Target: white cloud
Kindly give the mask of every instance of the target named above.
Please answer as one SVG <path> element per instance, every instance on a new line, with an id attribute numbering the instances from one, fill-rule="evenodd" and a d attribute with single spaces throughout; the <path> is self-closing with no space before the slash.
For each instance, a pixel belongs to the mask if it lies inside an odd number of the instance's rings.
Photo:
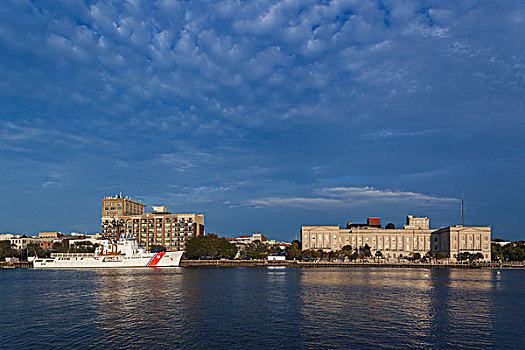
<path id="1" fill-rule="evenodd" d="M 342 207 L 355 207 L 367 205 L 374 205 L 378 207 L 382 205 L 396 203 L 406 205 L 420 206 L 425 204 L 425 206 L 454 204 L 458 203 L 458 199 L 425 194 L 408 191 L 383 190 L 368 186 L 366 187 L 336 187 L 319 189 L 314 191 L 315 197 L 270 197 L 251 200 L 247 202 L 247 206 L 254 207 L 292 207 L 306 209 L 312 209 Z"/>

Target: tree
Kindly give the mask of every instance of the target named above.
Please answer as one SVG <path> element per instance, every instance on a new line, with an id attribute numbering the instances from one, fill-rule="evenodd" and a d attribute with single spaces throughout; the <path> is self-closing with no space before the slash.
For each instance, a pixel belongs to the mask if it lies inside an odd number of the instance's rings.
<path id="1" fill-rule="evenodd" d="M 318 250 L 319 253 L 321 257 L 321 260 L 329 260 L 327 261 L 331 260 L 331 252 L 326 252 L 320 249 L 321 250 Z"/>
<path id="2" fill-rule="evenodd" d="M 27 255 L 30 256 L 46 257 L 48 255 L 46 251 L 40 245 L 33 243 L 29 243 L 27 246 Z"/>
<path id="3" fill-rule="evenodd" d="M 352 249 L 351 245 L 346 245 L 342 247 L 342 250 L 346 252 L 351 252 L 352 250 Z"/>
<path id="4" fill-rule="evenodd" d="M 459 254 L 458 260 L 462 261 L 469 260 L 471 259 L 472 255 L 471 253 L 467 252 L 463 252 Z"/>
<path id="5" fill-rule="evenodd" d="M 14 249 L 12 248 L 14 247 L 9 240 L 2 240 L 4 241 L 0 241 L 0 260 L 5 260 L 6 257 L 15 257 L 19 255 L 19 253 Z"/>
<path id="6" fill-rule="evenodd" d="M 149 252 L 153 253 L 154 252 L 165 252 L 166 250 L 166 248 L 164 246 L 160 245 L 151 245 L 153 246 L 149 246 Z"/>
<path id="7" fill-rule="evenodd" d="M 69 250 L 69 240 L 65 239 L 63 239 L 63 240 L 59 242 L 55 242 L 52 249 L 57 252 L 62 253 L 67 253 Z"/>
<path id="8" fill-rule="evenodd" d="M 491 260 L 493 261 L 497 261 L 504 260 L 503 248 L 504 247 L 499 244 L 491 243 Z"/>
<path id="9" fill-rule="evenodd" d="M 364 257 L 370 257 L 372 256 L 371 251 L 371 250 L 368 244 L 364 244 L 366 245 L 362 248 L 362 253 Z"/>
<path id="10" fill-rule="evenodd" d="M 233 259 L 237 255 L 238 249 L 235 245 L 230 243 L 226 238 L 219 238 L 218 241 L 218 257 L 222 257 L 228 259 Z"/>
<path id="11" fill-rule="evenodd" d="M 412 256 L 414 260 L 420 260 L 421 258 L 421 254 L 417 252 L 412 255 L 414 256 Z"/>
<path id="12" fill-rule="evenodd" d="M 70 241 L 69 252 L 72 253 L 94 253 L 97 246 L 98 247 L 100 245 L 97 243 L 93 244 L 93 243 L 89 241 L 85 241 L 77 242 L 72 241 L 71 243 Z"/>
<path id="13" fill-rule="evenodd" d="M 291 245 L 286 248 L 286 257 L 289 259 L 300 259 L 302 254 L 301 245 L 301 243 L 297 240 L 293 240 L 295 241 L 292 241 Z"/>
<path id="14" fill-rule="evenodd" d="M 277 244 L 276 244 L 268 247 L 269 253 L 272 255 L 280 255 L 280 254 L 282 251 L 279 245 Z"/>
<path id="15" fill-rule="evenodd" d="M 319 252 L 315 250 L 309 249 L 308 250 L 304 250 L 302 253 L 302 258 L 305 259 L 311 260 L 312 259 L 319 259 L 321 256 Z"/>
<path id="16" fill-rule="evenodd" d="M 481 253 L 479 252 L 475 254 L 474 255 L 472 258 L 472 260 L 482 260 L 484 259 L 484 255 Z"/>
<path id="17" fill-rule="evenodd" d="M 242 253 L 242 256 L 246 258 L 259 259 L 263 259 L 267 257 L 269 251 L 267 245 L 263 243 L 259 240 L 255 240 L 247 245 L 244 249 Z"/>
<path id="18" fill-rule="evenodd" d="M 525 243 L 522 241 L 518 241 L 507 244 L 503 248 L 503 249 L 502 253 L 505 260 L 514 261 L 524 261 L 525 259 Z"/>
<path id="19" fill-rule="evenodd" d="M 218 258 L 222 257 L 231 259 L 234 258 L 237 253 L 237 247 L 229 242 L 226 238 L 220 238 L 214 234 L 210 234 L 205 236 L 196 236 L 187 241 L 185 256 L 190 259 L 198 259 L 201 257 L 208 257 Z"/>
<path id="20" fill-rule="evenodd" d="M 447 258 L 446 254 L 443 252 L 437 252 L 435 256 L 435 257 L 437 260 L 441 260 Z"/>
<path id="21" fill-rule="evenodd" d="M 377 259 L 381 258 L 383 256 L 382 252 L 378 250 L 374 255 L 374 261 Z"/>
<path id="22" fill-rule="evenodd" d="M 430 259 L 434 258 L 434 253 L 432 251 L 428 251 L 425 255 L 425 257 Z"/>

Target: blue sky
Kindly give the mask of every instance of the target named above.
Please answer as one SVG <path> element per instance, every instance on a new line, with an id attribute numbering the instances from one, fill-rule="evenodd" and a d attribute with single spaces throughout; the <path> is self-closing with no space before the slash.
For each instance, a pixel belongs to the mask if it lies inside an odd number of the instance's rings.
<path id="1" fill-rule="evenodd" d="M 525 3 L 521 1 L 192 1 L 36 1 L 8 0 L 0 2 L 0 232 L 34 233 L 45 230 L 98 232 L 102 197 L 121 192 L 142 200 L 146 205 L 165 204 L 173 212 L 198 212 L 206 214 L 207 231 L 230 236 L 259 231 L 277 239 L 292 240 L 302 225 L 335 224 L 365 221 L 367 216 L 381 216 L 384 221 L 402 225 L 406 214 L 430 216 L 432 228 L 461 223 L 459 199 L 463 190 L 466 201 L 466 225 L 491 225 L 496 236 L 512 239 L 525 238 L 521 230 L 524 207 L 525 147 Z"/>

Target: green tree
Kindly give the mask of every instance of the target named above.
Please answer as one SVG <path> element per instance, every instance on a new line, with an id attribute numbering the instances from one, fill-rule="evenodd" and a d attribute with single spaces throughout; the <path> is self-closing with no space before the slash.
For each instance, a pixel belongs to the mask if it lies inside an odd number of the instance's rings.
<path id="1" fill-rule="evenodd" d="M 352 250 L 352 249 L 351 245 L 346 245 L 342 247 L 342 250 L 347 252 L 351 252 Z"/>
<path id="2" fill-rule="evenodd" d="M 333 251 L 331 258 L 334 259 L 344 259 L 344 258 L 346 255 L 344 251 L 343 250 L 339 250 L 334 252 Z"/>
<path id="3" fill-rule="evenodd" d="M 432 251 L 428 251 L 425 255 L 425 257 L 430 259 L 434 258 L 434 253 Z"/>
<path id="4" fill-rule="evenodd" d="M 282 251 L 279 245 L 277 244 L 276 244 L 268 247 L 269 253 L 272 255 L 280 255 L 280 254 Z"/>
<path id="5" fill-rule="evenodd" d="M 368 244 L 364 244 L 366 245 L 362 248 L 362 255 L 365 257 L 370 257 L 372 256 L 371 251 L 371 249 Z"/>
<path id="6" fill-rule="evenodd" d="M 524 261 L 525 259 L 525 243 L 522 241 L 517 241 L 508 244 L 502 247 L 502 253 L 504 260 L 513 261 Z"/>
<path id="7" fill-rule="evenodd" d="M 69 240 L 65 239 L 63 239 L 63 240 L 59 242 L 55 242 L 52 249 L 57 252 L 61 253 L 65 253 L 69 252 Z"/>
<path id="8" fill-rule="evenodd" d="M 32 257 L 36 256 L 41 257 L 47 257 L 48 255 L 46 251 L 38 244 L 33 243 L 29 243 L 27 246 L 27 255 Z"/>
<path id="9" fill-rule="evenodd" d="M 263 259 L 267 257 L 269 252 L 267 245 L 259 240 L 256 240 L 252 242 L 246 245 L 246 246 L 242 252 L 242 256 L 245 258 L 259 259 Z"/>
<path id="10" fill-rule="evenodd" d="M 478 252 L 479 253 L 474 254 L 472 258 L 472 260 L 482 260 L 484 259 L 484 255 L 482 253 Z"/>
<path id="11" fill-rule="evenodd" d="M 233 259 L 237 255 L 238 249 L 235 245 L 230 243 L 226 238 L 219 238 L 218 241 L 218 257 L 222 257 L 228 259 Z"/>
<path id="12" fill-rule="evenodd" d="M 302 255 L 301 244 L 298 240 L 293 240 L 295 241 L 292 241 L 291 245 L 286 248 L 286 257 L 289 259 L 300 259 Z"/>
<path id="13" fill-rule="evenodd" d="M 2 240 L 4 241 L 0 241 L 0 260 L 5 260 L 6 257 L 16 257 L 19 255 L 18 251 L 14 249 L 14 245 L 11 244 L 9 240 Z"/>
<path id="14" fill-rule="evenodd" d="M 503 252 L 504 251 L 504 247 L 499 244 L 493 243 L 491 243 L 491 260 L 494 261 L 505 260 Z"/>
<path id="15" fill-rule="evenodd" d="M 93 243 L 89 241 L 85 241 L 77 242 L 72 241 L 71 243 L 70 241 L 69 252 L 72 253 L 94 253 L 95 249 L 100 245 L 97 243 L 93 244 Z"/>
<path id="16" fill-rule="evenodd" d="M 209 234 L 205 236 L 196 236 L 187 241 L 185 255 L 188 259 L 197 259 L 204 256 L 208 257 L 218 258 L 222 257 L 231 259 L 234 258 L 237 253 L 237 247 L 229 242 L 226 238 L 220 238 L 214 234 Z"/>
<path id="17" fill-rule="evenodd" d="M 414 256 L 412 256 L 415 261 L 417 261 L 421 259 L 421 254 L 417 252 L 412 255 Z"/>
<path id="18" fill-rule="evenodd" d="M 322 256 L 321 255 L 318 251 L 310 249 L 306 250 L 305 249 L 302 253 L 302 258 L 311 260 L 314 259 L 318 259 Z"/>
<path id="19" fill-rule="evenodd" d="M 446 254 L 443 252 L 438 252 L 435 254 L 435 258 L 438 260 L 441 260 L 447 258 Z"/>
<path id="20" fill-rule="evenodd" d="M 471 253 L 467 252 L 463 252 L 461 253 L 460 254 L 458 260 L 465 261 L 467 261 L 471 259 L 472 255 Z"/>
<path id="21" fill-rule="evenodd" d="M 165 252 L 166 250 L 166 248 L 164 246 L 160 245 L 151 245 L 153 246 L 149 246 L 149 252 Z"/>

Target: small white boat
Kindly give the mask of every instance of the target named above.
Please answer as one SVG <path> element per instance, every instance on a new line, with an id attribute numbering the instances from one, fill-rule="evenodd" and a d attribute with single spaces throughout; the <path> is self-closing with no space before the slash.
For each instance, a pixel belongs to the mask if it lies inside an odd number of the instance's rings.
<path id="1" fill-rule="evenodd" d="M 139 247 L 136 240 L 132 237 L 124 237 L 117 241 L 113 241 L 108 239 L 101 241 L 101 245 L 97 248 L 93 254 L 60 254 L 53 258 L 35 258 L 33 261 L 33 267 L 38 269 L 49 268 L 125 268 L 148 267 L 175 267 L 179 266 L 183 251 L 149 253 L 143 247 Z"/>

